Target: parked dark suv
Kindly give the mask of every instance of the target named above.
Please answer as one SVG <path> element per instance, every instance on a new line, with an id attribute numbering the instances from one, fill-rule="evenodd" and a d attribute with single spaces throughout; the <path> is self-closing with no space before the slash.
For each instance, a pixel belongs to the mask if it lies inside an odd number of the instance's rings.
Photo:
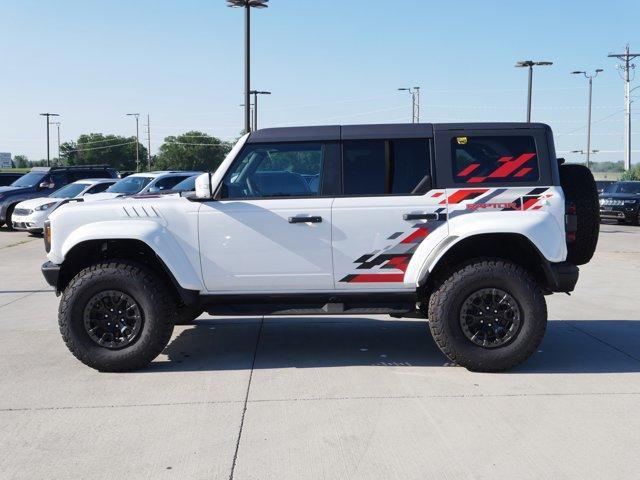
<path id="1" fill-rule="evenodd" d="M 635 225 L 640 225 L 640 181 L 621 181 L 608 186 L 604 190 L 600 195 L 600 217 L 603 219 L 615 219 L 622 223 L 631 223 Z"/>
<path id="2" fill-rule="evenodd" d="M 0 226 L 6 223 L 8 228 L 12 230 L 11 216 L 14 208 L 19 202 L 29 199 L 48 195 L 59 188 L 75 181 L 90 178 L 117 178 L 117 170 L 105 165 L 89 165 L 76 167 L 35 167 L 28 173 L 15 180 L 10 186 L 0 187 Z"/>

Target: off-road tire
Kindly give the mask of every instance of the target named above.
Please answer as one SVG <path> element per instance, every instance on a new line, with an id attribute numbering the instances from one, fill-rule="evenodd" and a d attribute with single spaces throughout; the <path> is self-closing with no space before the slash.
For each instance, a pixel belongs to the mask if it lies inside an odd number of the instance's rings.
<path id="1" fill-rule="evenodd" d="M 547 311 L 545 299 L 541 289 L 525 269 L 515 264 L 498 259 L 482 259 L 458 267 L 436 287 L 429 300 L 428 316 L 431 333 L 440 350 L 452 361 L 472 371 L 487 372 L 497 372 L 509 369 L 523 362 L 535 352 L 545 333 L 547 321 Z M 498 288 L 512 296 L 516 301 L 520 309 L 522 320 L 519 330 L 509 343 L 495 348 L 487 348 L 474 344 L 463 332 L 460 322 L 462 304 L 472 293 L 485 288 Z"/>
<path id="2" fill-rule="evenodd" d="M 177 307 L 176 312 L 175 321 L 175 325 L 188 325 L 193 323 L 204 311 L 203 309 L 198 306 L 192 306 L 182 305 Z"/>
<path id="3" fill-rule="evenodd" d="M 596 249 L 599 235 L 600 222 L 599 207 L 599 197 L 596 184 L 591 171 L 583 165 L 565 164 L 559 167 L 561 184 L 567 203 L 575 205 L 577 218 L 577 228 L 575 241 L 568 243 L 568 250 L 567 261 L 577 265 L 583 265 L 590 261 Z"/>
<path id="4" fill-rule="evenodd" d="M 153 271 L 142 265 L 127 261 L 113 261 L 106 263 L 96 264 L 84 269 L 73 278 L 62 294 L 59 309 L 59 326 L 64 341 L 71 352 L 78 360 L 99 371 L 112 372 L 136 370 L 144 367 L 160 354 L 169 342 L 173 330 L 176 306 L 173 297 L 167 287 Z M 117 350 L 109 349 L 99 345 L 91 339 L 84 326 L 84 309 L 93 295 L 105 290 L 115 290 L 123 292 L 132 297 L 138 304 L 143 316 L 142 328 L 137 338 L 132 344 Z"/>

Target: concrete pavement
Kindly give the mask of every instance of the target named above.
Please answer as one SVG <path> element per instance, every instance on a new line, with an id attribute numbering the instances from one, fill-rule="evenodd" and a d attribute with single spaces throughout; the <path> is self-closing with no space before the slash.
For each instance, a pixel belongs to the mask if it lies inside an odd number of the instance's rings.
<path id="1" fill-rule="evenodd" d="M 636 446 L 640 440 L 640 288 L 640 228 L 604 224 L 596 259 L 584 268 L 575 294 L 547 296 L 551 321 L 540 351 L 524 365 L 506 374 L 477 374 L 449 365 L 430 338 L 425 322 L 384 317 L 246 318 L 202 318 L 192 327 L 177 327 L 166 351 L 147 369 L 136 373 L 108 374 L 95 372 L 76 361 L 61 341 L 56 322 L 57 299 L 38 271 L 44 257 L 42 241 L 20 234 L 0 232 L 0 365 L 0 479 L 79 478 L 273 479 L 550 478 L 634 478 L 640 466 Z"/>

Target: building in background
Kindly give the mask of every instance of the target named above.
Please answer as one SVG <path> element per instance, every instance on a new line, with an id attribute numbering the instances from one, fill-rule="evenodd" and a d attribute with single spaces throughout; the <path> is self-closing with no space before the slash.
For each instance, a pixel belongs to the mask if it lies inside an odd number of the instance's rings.
<path id="1" fill-rule="evenodd" d="M 7 152 L 0 152 L 0 168 L 12 168 L 12 160 L 11 153 Z"/>

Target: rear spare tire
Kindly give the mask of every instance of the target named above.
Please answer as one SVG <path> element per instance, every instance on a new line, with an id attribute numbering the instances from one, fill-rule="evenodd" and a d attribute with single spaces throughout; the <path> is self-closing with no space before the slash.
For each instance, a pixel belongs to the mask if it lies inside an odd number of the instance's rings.
<path id="1" fill-rule="evenodd" d="M 583 165 L 565 164 L 559 167 L 561 185 L 564 193 L 567 206 L 575 208 L 575 214 L 577 218 L 577 224 L 575 234 L 575 240 L 568 242 L 568 250 L 567 261 L 577 265 L 583 265 L 590 261 L 596 249 L 599 233 L 600 220 L 599 211 L 599 198 L 595 181 L 590 170 Z"/>

